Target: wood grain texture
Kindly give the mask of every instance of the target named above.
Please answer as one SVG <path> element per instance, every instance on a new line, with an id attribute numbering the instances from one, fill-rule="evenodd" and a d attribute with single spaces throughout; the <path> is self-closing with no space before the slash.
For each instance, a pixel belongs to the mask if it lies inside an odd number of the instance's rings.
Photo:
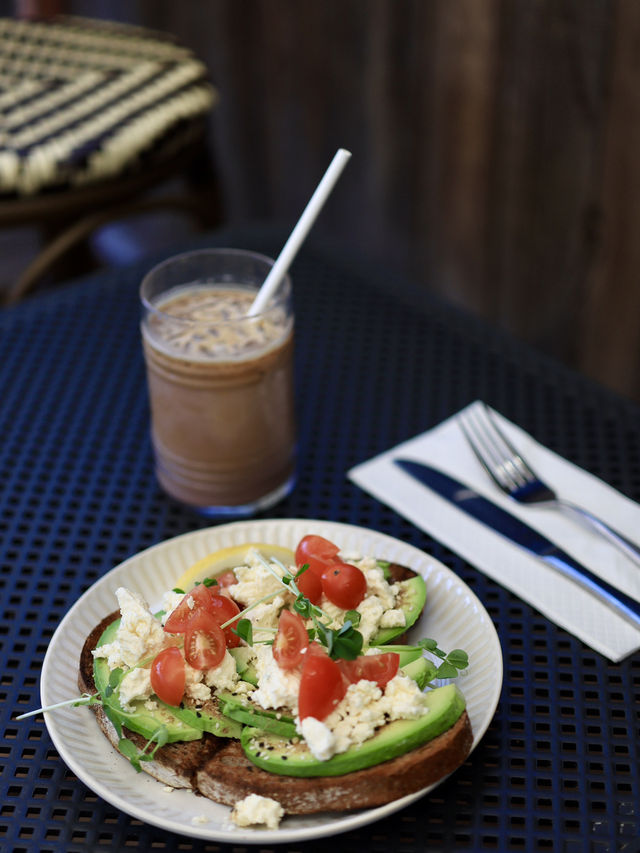
<path id="1" fill-rule="evenodd" d="M 293 224 L 339 145 L 352 149 L 354 157 L 314 230 L 431 288 L 615 388 L 640 400 L 638 289 L 636 285 L 639 163 L 638 150 L 640 88 L 635 46 L 640 38 L 640 7 L 632 0 L 307 0 L 213 0 L 207 3 L 141 0 L 134 10 L 123 0 L 111 0 L 100 12 L 175 32 L 207 62 L 222 99 L 212 118 L 213 149 L 224 185 L 227 218 L 232 222 L 266 218 Z M 73 10 L 96 15 L 95 4 L 72 3 Z"/>

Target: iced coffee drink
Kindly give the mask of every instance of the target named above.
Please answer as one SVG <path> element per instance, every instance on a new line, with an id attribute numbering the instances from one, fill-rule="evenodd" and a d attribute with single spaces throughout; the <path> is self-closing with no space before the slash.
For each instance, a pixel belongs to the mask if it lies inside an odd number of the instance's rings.
<path id="1" fill-rule="evenodd" d="M 293 393 L 293 323 L 288 280 L 263 313 L 248 316 L 257 291 L 269 270 L 270 260 L 249 253 L 211 250 L 175 257 L 149 274 L 141 286 L 144 311 L 142 331 L 151 413 L 151 431 L 158 481 L 169 495 L 212 516 L 248 515 L 277 501 L 292 488 L 295 462 L 295 423 Z M 196 259 L 200 272 L 194 275 Z M 157 281 L 162 272 L 162 287 Z"/>

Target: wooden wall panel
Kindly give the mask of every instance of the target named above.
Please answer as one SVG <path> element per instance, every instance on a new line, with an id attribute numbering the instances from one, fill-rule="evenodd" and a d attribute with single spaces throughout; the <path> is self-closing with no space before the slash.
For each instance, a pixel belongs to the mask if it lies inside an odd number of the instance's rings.
<path id="1" fill-rule="evenodd" d="M 608 112 L 605 126 L 606 138 L 603 167 L 601 234 L 596 261 L 588 277 L 583 295 L 585 306 L 584 322 L 577 361 L 585 372 L 617 390 L 640 399 L 640 52 L 640 4 L 632 1 L 618 3 L 612 50 L 612 73 L 608 96 Z"/>
<path id="2" fill-rule="evenodd" d="M 222 172 L 229 221 L 268 218 L 294 223 L 337 147 L 351 147 L 354 157 L 315 229 L 470 308 L 574 366 L 640 400 L 639 291 L 637 284 L 640 162 L 638 157 L 640 94 L 637 47 L 640 42 L 640 4 L 635 0 L 302 0 L 148 0 L 87 0 L 70 4 L 75 12 L 126 19 L 175 32 L 207 61 L 222 97 L 212 121 L 212 149 Z"/>

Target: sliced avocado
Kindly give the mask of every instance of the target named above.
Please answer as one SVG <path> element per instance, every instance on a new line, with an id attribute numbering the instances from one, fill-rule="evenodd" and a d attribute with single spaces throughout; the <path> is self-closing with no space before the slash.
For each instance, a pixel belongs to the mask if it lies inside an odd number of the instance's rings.
<path id="1" fill-rule="evenodd" d="M 224 693 L 219 696 L 222 712 L 226 715 L 237 722 L 265 731 L 280 735 L 285 738 L 292 738 L 296 736 L 295 724 L 291 716 L 274 711 L 264 709 L 252 702 L 247 697 L 229 693 Z"/>
<path id="2" fill-rule="evenodd" d="M 376 564 L 379 569 L 382 569 L 385 580 L 391 581 L 392 576 L 389 568 L 391 564 L 386 560 L 377 559 Z"/>
<path id="3" fill-rule="evenodd" d="M 416 682 L 420 689 L 423 691 L 427 684 L 435 678 L 436 674 L 436 667 L 428 658 L 421 657 L 410 662 L 401 667 L 402 672 Z"/>
<path id="4" fill-rule="evenodd" d="M 247 646 L 239 646 L 235 648 L 229 649 L 229 653 L 233 656 L 236 662 L 236 670 L 243 680 L 248 682 L 257 687 L 258 679 L 256 670 L 252 660 L 253 652 L 251 648 Z"/>
<path id="5" fill-rule="evenodd" d="M 279 735 L 285 738 L 292 738 L 296 736 L 296 729 L 294 723 L 257 713 L 250 709 L 243 708 L 240 706 L 228 704 L 222 706 L 223 713 L 229 716 L 231 721 L 254 728 L 254 729 Z"/>
<path id="6" fill-rule="evenodd" d="M 420 574 L 398 583 L 399 591 L 396 606 L 405 612 L 405 625 L 391 628 L 382 628 L 371 638 L 369 646 L 377 646 L 385 644 L 403 633 L 417 621 L 424 607 L 426 600 L 426 584 Z"/>
<path id="7" fill-rule="evenodd" d="M 239 738 L 242 726 L 228 715 L 225 715 L 216 698 L 205 702 L 200 707 L 190 703 L 184 703 L 179 707 L 171 709 L 177 718 L 187 724 L 220 737 Z"/>
<path id="8" fill-rule="evenodd" d="M 155 709 L 146 708 L 144 700 L 137 700 L 132 703 L 134 711 L 125 711 L 119 702 L 117 690 L 112 691 L 108 690 L 110 674 L 107 662 L 104 658 L 94 658 L 94 680 L 103 702 L 117 720 L 131 730 L 140 734 L 149 739 L 162 727 L 166 729 L 169 742 L 195 740 L 202 737 L 203 728 L 181 720 L 175 713 L 176 709 L 157 699 Z M 113 641 L 120 621 L 116 619 L 103 633 L 97 646 Z"/>
<path id="9" fill-rule="evenodd" d="M 396 652 L 399 656 L 399 665 L 401 668 L 412 661 L 419 659 L 423 656 L 423 650 L 420 646 L 402 645 L 392 645 L 390 644 L 379 647 L 370 646 L 369 648 L 379 653 Z"/>
<path id="10" fill-rule="evenodd" d="M 465 700 L 456 685 L 449 684 L 432 690 L 427 694 L 428 712 L 416 720 L 397 720 L 384 726 L 369 740 L 325 761 L 318 761 L 312 754 L 303 739 L 297 742 L 264 732 L 255 728 L 244 728 L 241 741 L 245 754 L 255 765 L 273 773 L 298 777 L 337 776 L 378 764 L 404 754 L 431 740 L 451 728 L 465 710 Z"/>

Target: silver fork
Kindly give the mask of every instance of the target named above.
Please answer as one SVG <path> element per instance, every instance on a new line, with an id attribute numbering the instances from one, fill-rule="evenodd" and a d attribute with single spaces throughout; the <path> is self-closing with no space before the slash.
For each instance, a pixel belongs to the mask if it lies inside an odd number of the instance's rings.
<path id="1" fill-rule="evenodd" d="M 501 490 L 519 503 L 551 506 L 561 510 L 597 532 L 615 546 L 640 567 L 640 548 L 588 511 L 557 496 L 556 492 L 537 475 L 498 427 L 489 407 L 482 402 L 459 414 L 458 419 L 464 435 L 477 458 L 485 470 Z"/>

